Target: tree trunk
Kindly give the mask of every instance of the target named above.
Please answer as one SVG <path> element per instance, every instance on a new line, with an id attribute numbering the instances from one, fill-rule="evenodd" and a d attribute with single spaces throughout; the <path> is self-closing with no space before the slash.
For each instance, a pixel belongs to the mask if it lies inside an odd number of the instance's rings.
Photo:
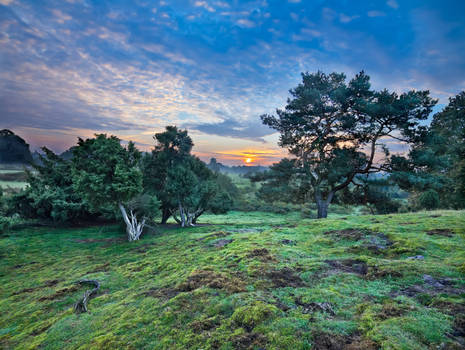
<path id="1" fill-rule="evenodd" d="M 161 224 L 166 224 L 167 221 L 171 215 L 171 212 L 169 208 L 162 208 L 162 215 Z"/>
<path id="2" fill-rule="evenodd" d="M 179 208 L 181 224 L 181 227 L 185 227 L 186 225 L 186 219 L 184 209 L 179 201 Z"/>
<path id="3" fill-rule="evenodd" d="M 140 236 L 142 233 L 145 226 L 145 218 L 141 221 L 143 222 L 138 222 L 136 215 L 131 211 L 130 213 L 130 217 L 128 217 L 126 210 L 122 204 L 123 203 L 119 203 L 119 208 L 126 224 L 126 231 L 128 235 L 128 240 L 131 241 L 139 240 Z"/>
<path id="4" fill-rule="evenodd" d="M 334 194 L 334 192 L 330 191 L 326 199 L 322 199 L 321 194 L 316 194 L 315 197 L 316 202 L 317 206 L 317 217 L 318 219 L 323 218 L 327 218 L 329 204 L 330 204 L 333 198 Z"/>
<path id="5" fill-rule="evenodd" d="M 317 204 L 317 209 L 318 207 L 317 213 L 317 217 L 318 219 L 323 218 L 327 218 L 328 208 L 329 204 L 324 201 L 318 201 Z"/>

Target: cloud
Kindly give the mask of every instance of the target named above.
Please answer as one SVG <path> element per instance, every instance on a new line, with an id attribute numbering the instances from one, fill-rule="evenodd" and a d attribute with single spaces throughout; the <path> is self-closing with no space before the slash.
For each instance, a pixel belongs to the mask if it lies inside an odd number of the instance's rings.
<path id="1" fill-rule="evenodd" d="M 215 9 L 211 6 L 205 1 L 196 1 L 194 4 L 194 6 L 199 7 L 201 7 L 210 12 L 215 12 Z"/>
<path id="2" fill-rule="evenodd" d="M 263 137 L 275 133 L 276 131 L 262 124 L 257 115 L 257 118 L 251 120 L 239 121 L 232 118 L 224 118 L 221 122 L 211 123 L 194 123 L 185 125 L 184 127 L 202 132 L 208 134 L 250 140 L 265 143 Z"/>
<path id="3" fill-rule="evenodd" d="M 348 23 L 354 20 L 355 19 L 359 18 L 360 16 L 357 15 L 351 16 L 346 15 L 342 13 L 339 15 L 339 19 L 341 23 Z"/>
<path id="4" fill-rule="evenodd" d="M 386 4 L 390 7 L 394 9 L 398 9 L 399 7 L 399 5 L 397 1 L 395 0 L 388 0 Z"/>
<path id="5" fill-rule="evenodd" d="M 367 12 L 368 17 L 381 17 L 387 15 L 384 12 L 375 10 L 372 10 Z"/>
<path id="6" fill-rule="evenodd" d="M 252 21 L 248 19 L 240 19 L 236 21 L 236 24 L 240 27 L 247 28 L 251 28 L 255 27 L 255 23 Z"/>

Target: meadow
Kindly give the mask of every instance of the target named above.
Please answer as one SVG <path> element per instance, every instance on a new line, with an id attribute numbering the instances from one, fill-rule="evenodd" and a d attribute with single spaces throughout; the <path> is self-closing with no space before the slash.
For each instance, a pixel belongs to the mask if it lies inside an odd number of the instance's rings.
<path id="1" fill-rule="evenodd" d="M 161 225 L 144 234 L 139 242 L 127 242 L 123 228 L 117 225 L 65 228 L 30 228 L 12 231 L 0 236 L 0 347 L 5 349 L 328 349 L 459 349 L 465 346 L 465 211 L 426 211 L 416 213 L 385 215 L 333 215 L 323 220 L 302 219 L 300 213 L 278 214 L 255 212 L 231 212 L 226 215 L 203 215 L 198 226 L 183 229 L 173 224 Z M 72 306 L 90 286 L 76 284 L 80 279 L 96 279 L 102 284 L 98 294 L 88 303 L 88 313 L 76 314 Z"/>

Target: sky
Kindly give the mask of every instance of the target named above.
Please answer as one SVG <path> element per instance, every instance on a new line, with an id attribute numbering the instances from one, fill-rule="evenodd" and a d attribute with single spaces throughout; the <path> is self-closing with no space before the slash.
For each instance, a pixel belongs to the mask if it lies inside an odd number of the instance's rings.
<path id="1" fill-rule="evenodd" d="M 387 88 L 398 92 L 428 89 L 439 101 L 436 112 L 447 104 L 448 98 L 465 89 L 465 1 L 392 0 L 372 1 L 291 0 L 227 1 L 151 1 L 145 0 L 113 1 L 68 0 L 50 1 L 0 0 L 0 129 L 9 128 L 26 140 L 33 150 L 44 145 L 59 153 L 76 143 L 78 137 L 91 137 L 96 133 L 114 134 L 124 141 L 133 140 L 141 150 L 151 150 L 154 134 L 170 124 L 187 129 L 194 142 L 194 153 L 204 160 L 214 157 L 226 164 L 272 164 L 288 154 L 277 146 L 278 135 L 261 123 L 259 116 L 283 107 L 288 97 L 288 91 L 300 82 L 300 72 L 343 72 L 350 78 L 362 69 L 370 76 L 373 87 L 379 89 Z"/>

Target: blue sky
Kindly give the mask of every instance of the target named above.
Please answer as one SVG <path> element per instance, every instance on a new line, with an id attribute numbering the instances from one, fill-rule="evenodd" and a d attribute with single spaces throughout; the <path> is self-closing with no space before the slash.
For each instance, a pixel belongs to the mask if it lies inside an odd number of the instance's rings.
<path id="1" fill-rule="evenodd" d="M 77 137 L 91 137 L 96 131 L 114 134 L 125 140 L 133 140 L 144 150 L 151 148 L 153 134 L 172 124 L 188 128 L 195 144 L 195 152 L 204 159 L 215 157 L 226 163 L 236 164 L 251 156 L 256 163 L 267 164 L 286 154 L 276 145 L 277 135 L 260 123 L 259 115 L 272 112 L 285 104 L 288 90 L 299 82 L 301 71 L 345 72 L 349 78 L 362 69 L 370 75 L 374 88 L 386 88 L 400 92 L 412 89 L 429 89 L 440 101 L 439 109 L 449 98 L 465 88 L 465 1 L 328 1 L 269 0 L 253 1 L 91 1 L 86 0 L 46 1 L 0 0 L 0 128 L 9 128 L 25 138 L 33 148 L 46 145 L 59 152 L 76 143 Z"/>

